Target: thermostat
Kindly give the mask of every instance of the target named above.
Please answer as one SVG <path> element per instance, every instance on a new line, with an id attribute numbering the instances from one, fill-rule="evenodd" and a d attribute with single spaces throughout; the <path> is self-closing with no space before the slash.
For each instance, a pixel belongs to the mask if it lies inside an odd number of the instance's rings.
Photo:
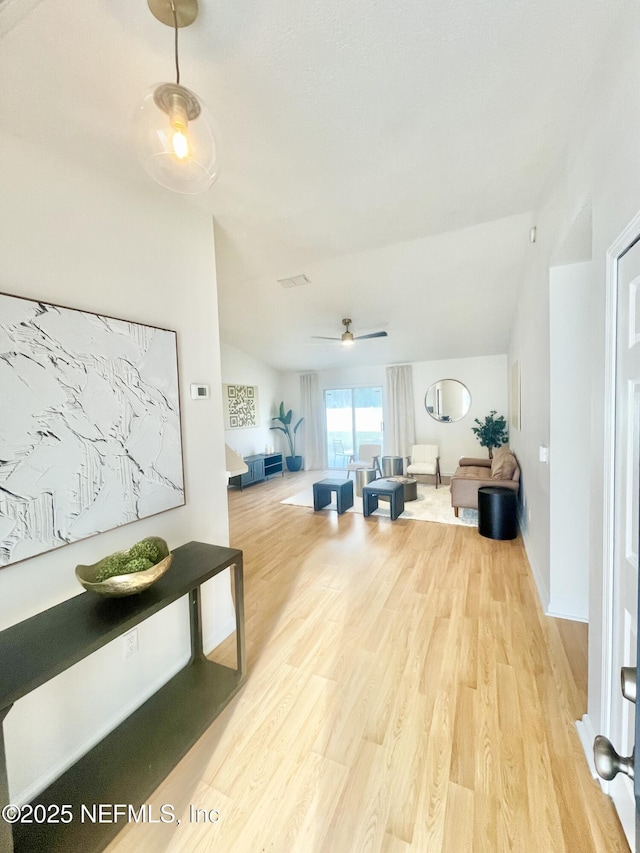
<path id="1" fill-rule="evenodd" d="M 209 398 L 209 385 L 194 384 L 190 384 L 191 396 L 192 399 L 205 399 Z"/>

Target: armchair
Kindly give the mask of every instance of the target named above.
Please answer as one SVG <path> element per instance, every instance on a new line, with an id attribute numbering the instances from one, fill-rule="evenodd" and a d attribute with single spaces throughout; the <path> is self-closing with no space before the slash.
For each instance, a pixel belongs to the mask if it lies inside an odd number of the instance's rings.
<path id="1" fill-rule="evenodd" d="M 353 461 L 354 456 L 352 451 L 345 449 L 343 441 L 340 439 L 333 439 L 334 466 L 338 465 L 338 459 L 342 460 L 341 467 L 344 467 L 345 463 Z"/>
<path id="2" fill-rule="evenodd" d="M 411 456 L 407 457 L 407 474 L 412 477 L 429 476 L 435 476 L 435 488 L 442 482 L 441 477 L 439 458 L 439 445 L 414 445 L 412 451 Z"/>
<path id="3" fill-rule="evenodd" d="M 361 444 L 358 450 L 358 459 L 353 459 L 347 466 L 347 477 L 349 478 L 351 471 L 355 471 L 364 468 L 372 468 L 376 470 L 381 477 L 382 475 L 379 459 L 382 451 L 381 445 L 375 445 Z"/>

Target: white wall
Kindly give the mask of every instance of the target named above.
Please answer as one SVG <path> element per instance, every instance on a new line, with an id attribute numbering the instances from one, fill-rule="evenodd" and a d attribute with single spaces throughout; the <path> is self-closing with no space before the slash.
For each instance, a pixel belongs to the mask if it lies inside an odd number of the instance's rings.
<path id="1" fill-rule="evenodd" d="M 589 307 L 586 297 L 591 279 L 591 264 L 587 262 L 554 267 L 550 271 L 550 441 L 553 451 L 550 461 L 550 587 L 548 614 L 588 622 L 590 509 L 589 500 L 589 432 L 585 427 L 585 413 L 589 407 L 590 393 L 588 383 L 584 382 L 585 368 L 590 362 Z"/>
<path id="2" fill-rule="evenodd" d="M 440 445 L 442 474 L 454 473 L 459 456 L 487 456 L 487 449 L 481 448 L 471 429 L 477 416 L 481 421 L 493 409 L 507 417 L 507 363 L 506 355 L 412 363 L 414 394 L 416 437 L 417 443 L 436 443 Z M 467 386 L 471 395 L 471 409 L 466 417 L 455 423 L 442 423 L 436 421 L 428 415 L 424 405 L 424 398 L 430 384 L 444 378 L 458 379 Z M 330 388 L 374 386 L 383 386 L 383 407 L 387 407 L 386 368 L 383 364 L 339 370 L 318 371 L 318 380 L 320 391 Z M 294 407 L 294 416 L 300 405 L 299 373 L 283 374 L 282 385 L 285 404 Z"/>
<path id="3" fill-rule="evenodd" d="M 539 445 L 550 447 L 549 408 L 549 258 L 554 249 L 551 243 L 552 226 L 539 211 L 538 241 L 530 247 L 529 261 L 523 275 L 520 300 L 513 328 L 509 365 L 510 370 L 515 360 L 520 361 L 521 405 L 520 430 L 510 430 L 510 445 L 517 455 L 521 468 L 520 504 L 521 508 L 520 526 L 543 608 L 548 608 L 550 593 L 549 554 L 550 548 L 549 515 L 549 465 L 539 462 Z M 553 457 L 553 446 L 549 450 Z"/>
<path id="4" fill-rule="evenodd" d="M 477 417 L 482 422 L 492 409 L 508 421 L 507 400 L 507 361 L 506 354 L 474 358 L 466 358 L 414 363 L 412 367 L 416 418 L 416 443 L 437 443 L 440 449 L 442 475 L 450 475 L 455 472 L 460 456 L 488 457 L 488 449 L 481 447 L 471 430 Z M 436 421 L 427 413 L 424 403 L 425 395 L 431 384 L 443 378 L 457 379 L 467 387 L 471 396 L 471 407 L 468 415 L 456 422 L 444 423 Z"/>
<path id="5" fill-rule="evenodd" d="M 1 291 L 177 330 L 186 495 L 186 506 L 102 534 L 0 570 L 0 628 L 4 628 L 82 592 L 73 572 L 78 563 L 91 563 L 150 534 L 161 534 L 173 548 L 192 540 L 228 545 L 228 528 L 221 403 L 219 394 L 206 401 L 190 400 L 189 382 L 205 382 L 218 389 L 220 376 L 212 219 L 169 194 L 129 188 L 11 137 L 0 135 L 0 256 L 2 260 Z M 4 721 L 11 798 L 19 803 L 41 788 L 186 662 L 189 654 L 189 628 L 185 598 L 139 627 L 140 652 L 124 662 L 121 640 L 117 640 L 15 704 Z M 228 575 L 208 586 L 203 605 L 208 648 L 234 627 Z"/>
<path id="6" fill-rule="evenodd" d="M 280 439 L 285 437 L 280 433 L 269 429 L 273 417 L 277 414 L 280 402 L 279 389 L 281 378 L 279 372 L 228 343 L 221 342 L 221 363 L 222 383 L 258 386 L 258 401 L 260 414 L 258 427 L 228 430 L 224 430 L 224 439 L 226 444 L 242 456 L 264 452 L 266 444 L 280 449 Z"/>
<path id="7" fill-rule="evenodd" d="M 554 186 L 544 195 L 535 216 L 539 240 L 531 248 L 530 261 L 524 272 L 521 293 L 510 348 L 510 361 L 519 357 L 522 370 L 522 432 L 516 436 L 515 449 L 524 464 L 526 500 L 531 509 L 531 520 L 526 535 L 527 550 L 538 580 L 546 581 L 549 590 L 549 520 L 550 504 L 548 467 L 536 461 L 538 445 L 549 443 L 549 271 L 579 212 L 585 208 L 585 199 L 591 199 L 593 260 L 586 297 L 589 313 L 590 362 L 584 366 L 583 380 L 588 387 L 590 407 L 583 412 L 583 425 L 589 436 L 590 515 L 589 564 L 589 717 L 595 731 L 600 730 L 603 719 L 602 646 L 604 475 L 605 294 L 607 250 L 640 208 L 640 171 L 637 164 L 640 147 L 640 103 L 628 94 L 640 89 L 640 7 L 631 3 L 600 59 L 595 77 L 586 83 L 584 103 L 577 105 L 574 131 L 564 168 L 560 171 Z"/>

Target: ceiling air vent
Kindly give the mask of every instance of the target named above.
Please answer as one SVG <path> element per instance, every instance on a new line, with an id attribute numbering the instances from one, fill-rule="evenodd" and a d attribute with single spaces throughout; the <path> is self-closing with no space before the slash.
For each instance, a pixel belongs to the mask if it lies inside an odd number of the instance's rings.
<path id="1" fill-rule="evenodd" d="M 295 287 L 306 285 L 310 283 L 310 281 L 306 275 L 301 274 L 296 276 L 282 279 L 278 280 L 278 282 L 283 288 L 288 289 Z"/>

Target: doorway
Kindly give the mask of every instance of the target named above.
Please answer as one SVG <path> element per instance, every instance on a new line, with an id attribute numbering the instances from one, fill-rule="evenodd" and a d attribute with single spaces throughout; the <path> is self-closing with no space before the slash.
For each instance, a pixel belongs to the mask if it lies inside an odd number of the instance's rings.
<path id="1" fill-rule="evenodd" d="M 383 410 L 381 386 L 352 388 L 326 389 L 324 393 L 326 433 L 326 455 L 328 468 L 345 469 L 352 458 L 358 458 L 359 447 L 363 444 L 378 444 L 382 446 L 383 436 Z"/>

